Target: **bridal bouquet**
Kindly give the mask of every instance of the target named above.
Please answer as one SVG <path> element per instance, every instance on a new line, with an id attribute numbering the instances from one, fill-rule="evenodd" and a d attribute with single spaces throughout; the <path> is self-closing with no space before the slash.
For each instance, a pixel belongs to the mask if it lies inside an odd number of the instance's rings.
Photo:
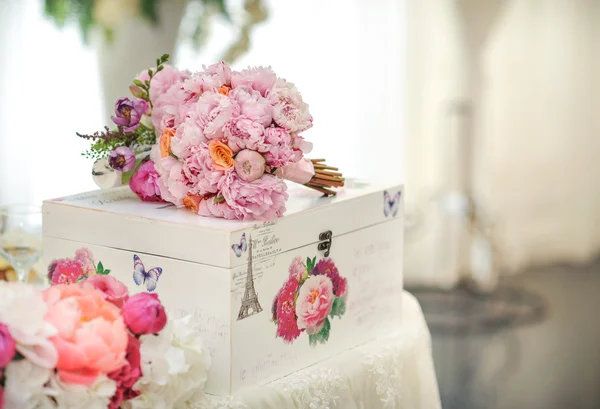
<path id="1" fill-rule="evenodd" d="M 0 282 L 0 409 L 17 409 L 40 408 L 56 409 L 181 408 L 191 400 L 197 401 L 203 399 L 203 387 L 206 380 L 209 357 L 201 345 L 199 333 L 189 325 L 189 318 L 170 320 L 156 294 L 141 293 L 130 296 L 124 284 L 109 275 L 95 274 L 74 284 L 58 284 L 41 291 L 21 282 Z"/>
<path id="2" fill-rule="evenodd" d="M 166 55 L 156 61 L 156 67 L 140 74 L 130 88 L 133 98 L 123 97 L 116 102 L 113 119 L 118 129 L 90 135 L 78 135 L 95 142 L 85 155 L 98 159 L 108 156 L 107 164 L 111 171 L 123 172 L 123 180 L 144 201 L 168 201 L 179 207 L 187 207 L 199 215 L 244 220 L 269 220 L 283 215 L 288 197 L 284 180 L 300 183 L 327 195 L 336 194 L 332 188 L 344 186 L 344 180 L 336 168 L 324 164 L 324 159 L 309 160 L 304 157 L 313 147 L 300 134 L 311 127 L 313 120 L 308 107 L 293 84 L 279 77 L 269 68 L 260 67 L 234 71 L 224 62 L 205 67 L 203 71 L 195 73 L 180 71 L 166 64 L 168 59 Z"/>

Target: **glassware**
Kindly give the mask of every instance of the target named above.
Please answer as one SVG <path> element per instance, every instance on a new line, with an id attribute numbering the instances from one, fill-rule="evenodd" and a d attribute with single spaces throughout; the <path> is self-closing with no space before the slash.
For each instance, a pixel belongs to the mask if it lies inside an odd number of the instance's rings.
<path id="1" fill-rule="evenodd" d="M 26 281 L 29 273 L 33 266 L 39 259 L 41 255 L 42 219 L 41 207 L 29 204 L 18 204 L 8 206 L 0 207 L 0 255 L 10 263 L 15 271 L 19 281 Z"/>

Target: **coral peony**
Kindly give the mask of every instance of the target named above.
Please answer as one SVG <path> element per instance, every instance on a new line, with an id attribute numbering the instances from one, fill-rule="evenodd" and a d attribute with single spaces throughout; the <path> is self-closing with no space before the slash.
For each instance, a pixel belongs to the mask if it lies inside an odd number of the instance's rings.
<path id="1" fill-rule="evenodd" d="M 293 84 L 282 79 L 278 79 L 272 88 L 267 92 L 267 96 L 273 107 L 273 119 L 275 123 L 284 128 L 289 132 L 298 133 L 308 129 L 312 126 L 312 117 L 309 112 L 308 105 L 304 103 L 300 94 Z"/>
<path id="2" fill-rule="evenodd" d="M 283 338 L 286 342 L 290 343 L 300 335 L 302 331 L 298 324 L 294 304 L 295 295 L 298 288 L 298 281 L 294 279 L 290 279 L 282 288 L 277 298 L 277 336 Z"/>
<path id="3" fill-rule="evenodd" d="M 306 332 L 310 335 L 318 333 L 322 328 L 332 308 L 334 299 L 333 288 L 330 278 L 322 275 L 311 276 L 305 281 L 300 289 L 296 303 L 296 311 L 298 326 L 301 329 L 306 329 Z"/>
<path id="4" fill-rule="evenodd" d="M 201 144 L 189 148 L 190 156 L 183 161 L 183 170 L 184 174 L 191 185 L 189 192 L 193 195 L 205 195 L 217 193 L 218 189 L 218 185 L 225 173 L 221 170 L 213 168 L 213 161 L 211 157 L 209 148 L 207 144 Z"/>
<path id="5" fill-rule="evenodd" d="M 270 127 L 265 129 L 264 138 L 265 143 L 269 146 L 269 150 L 265 154 L 265 159 L 270 166 L 278 168 L 282 167 L 294 161 L 295 157 L 295 151 L 294 151 L 292 138 L 288 132 L 281 128 L 275 127 Z"/>
<path id="6" fill-rule="evenodd" d="M 197 105 L 198 122 L 206 138 L 211 139 L 221 139 L 223 136 L 223 130 L 226 124 L 234 117 L 239 116 L 239 105 L 228 97 L 217 92 L 205 92 L 199 99 Z"/>
<path id="7" fill-rule="evenodd" d="M 224 130 L 225 137 L 230 148 L 235 152 L 245 149 L 254 150 L 260 152 L 265 152 L 269 150 L 269 146 L 265 142 L 264 136 L 265 130 L 262 124 L 252 118 L 243 115 L 234 119 L 225 125 Z"/>
<path id="8" fill-rule="evenodd" d="M 158 180 L 159 176 L 155 168 L 153 161 L 146 161 L 140 166 L 132 176 L 129 182 L 130 189 L 143 201 L 152 202 L 162 201 L 160 189 Z"/>
<path id="9" fill-rule="evenodd" d="M 53 285 L 64 284 L 71 284 L 76 282 L 85 276 L 84 266 L 81 261 L 72 259 L 59 259 L 53 261 L 49 267 L 53 269 L 49 273 L 49 277 Z"/>
<path id="10" fill-rule="evenodd" d="M 130 297 L 124 305 L 121 312 L 125 323 L 132 333 L 139 335 L 144 334 L 152 334 L 160 332 L 166 324 L 167 320 L 166 312 L 159 299 L 157 294 L 143 293 L 139 293 Z"/>
<path id="11" fill-rule="evenodd" d="M 129 335 L 128 340 L 126 356 L 126 364 L 117 370 L 108 374 L 108 378 L 116 382 L 117 389 L 111 400 L 109 409 L 118 409 L 123 401 L 132 399 L 140 395 L 140 392 L 133 389 L 135 384 L 142 375 L 141 365 L 140 342 L 136 337 Z"/>
<path id="12" fill-rule="evenodd" d="M 271 125 L 272 119 L 272 108 L 270 102 L 265 98 L 258 91 L 254 90 L 249 86 L 239 86 L 232 90 L 228 95 L 237 102 L 240 107 L 241 114 L 249 118 L 251 118 L 265 127 Z"/>
<path id="13" fill-rule="evenodd" d="M 283 215 L 286 209 L 285 204 L 288 197 L 286 184 L 281 179 L 269 174 L 265 174 L 260 178 L 252 182 L 247 182 L 241 179 L 236 172 L 229 172 L 222 180 L 219 187 L 226 202 L 235 213 L 237 219 L 242 220 L 272 220 Z"/>
<path id="14" fill-rule="evenodd" d="M 252 182 L 260 178 L 265 173 L 265 159 L 260 153 L 250 150 L 242 150 L 237 155 L 235 159 L 235 170 L 241 179 L 247 182 Z"/>
<path id="15" fill-rule="evenodd" d="M 56 285 L 44 290 L 43 296 L 48 308 L 45 319 L 58 330 L 58 334 L 50 338 L 58 352 L 58 361 L 56 365 L 59 377 L 65 382 L 84 385 L 92 384 L 99 375 L 109 373 L 122 367 L 125 363 L 125 356 L 128 339 L 127 331 L 122 317 L 118 308 L 104 299 L 102 293 L 87 285 Z"/>
<path id="16" fill-rule="evenodd" d="M 101 293 L 106 300 L 121 309 L 129 297 L 129 296 L 127 287 L 120 281 L 109 275 L 98 274 L 90 277 L 83 281 L 81 285 L 88 285 L 101 292 Z"/>
<path id="17" fill-rule="evenodd" d="M 15 341 L 12 336 L 7 325 L 3 323 L 0 323 L 0 369 L 4 368 L 8 363 L 12 361 L 16 353 L 16 345 Z"/>
<path id="18" fill-rule="evenodd" d="M 332 282 L 332 287 L 334 295 L 338 297 L 342 297 L 346 295 L 347 291 L 347 279 L 341 276 L 340 275 L 338 270 L 333 261 L 329 258 L 324 258 L 319 261 L 311 273 L 313 275 L 324 275 L 330 278 Z"/>
<path id="19" fill-rule="evenodd" d="M 231 83 L 233 88 L 236 88 L 242 86 L 249 86 L 258 91 L 263 97 L 266 96 L 268 90 L 272 88 L 277 79 L 276 75 L 270 67 L 253 67 L 237 72 L 232 73 Z"/>

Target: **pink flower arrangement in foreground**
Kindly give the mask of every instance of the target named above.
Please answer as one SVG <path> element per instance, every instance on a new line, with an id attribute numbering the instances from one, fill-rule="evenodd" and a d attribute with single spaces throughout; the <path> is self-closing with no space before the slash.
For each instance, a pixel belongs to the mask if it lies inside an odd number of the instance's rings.
<path id="1" fill-rule="evenodd" d="M 328 342 L 331 326 L 330 320 L 337 316 L 341 318 L 345 313 L 347 292 L 347 279 L 341 276 L 332 260 L 328 258 L 321 260 L 315 265 L 316 258 L 308 258 L 304 263 L 301 257 L 295 257 L 290 265 L 288 278 L 274 300 L 272 310 L 272 318 L 277 327 L 276 336 L 282 338 L 286 343 L 291 343 L 304 332 L 308 333 L 310 345 Z"/>
<path id="2" fill-rule="evenodd" d="M 169 320 L 157 294 L 141 293 L 130 296 L 125 285 L 102 269 L 89 277 L 83 274 L 93 257 L 88 249 L 79 249 L 74 259 L 53 262 L 53 273 L 61 277 L 73 278 L 62 270 L 67 264 L 70 273 L 80 272 L 82 277 L 74 283 L 60 283 L 41 291 L 25 284 L 0 281 L 0 409 L 34 407 L 76 409 L 86 407 L 115 409 L 125 407 L 176 407 L 178 402 L 202 390 L 208 365 L 207 354 L 196 344 L 182 341 L 200 336 L 185 319 Z M 168 378 L 157 380 L 154 372 L 168 371 Z"/>

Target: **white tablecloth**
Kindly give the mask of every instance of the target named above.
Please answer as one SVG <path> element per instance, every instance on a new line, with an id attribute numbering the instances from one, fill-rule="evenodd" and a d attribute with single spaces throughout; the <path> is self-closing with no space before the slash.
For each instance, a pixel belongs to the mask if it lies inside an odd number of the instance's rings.
<path id="1" fill-rule="evenodd" d="M 441 408 L 437 383 L 431 353 L 431 338 L 420 307 L 416 299 L 406 291 L 403 295 L 403 321 L 401 330 L 394 335 L 371 342 L 267 385 L 241 392 L 237 396 L 221 397 L 209 396 L 202 409 L 408 409 L 436 409 Z"/>

